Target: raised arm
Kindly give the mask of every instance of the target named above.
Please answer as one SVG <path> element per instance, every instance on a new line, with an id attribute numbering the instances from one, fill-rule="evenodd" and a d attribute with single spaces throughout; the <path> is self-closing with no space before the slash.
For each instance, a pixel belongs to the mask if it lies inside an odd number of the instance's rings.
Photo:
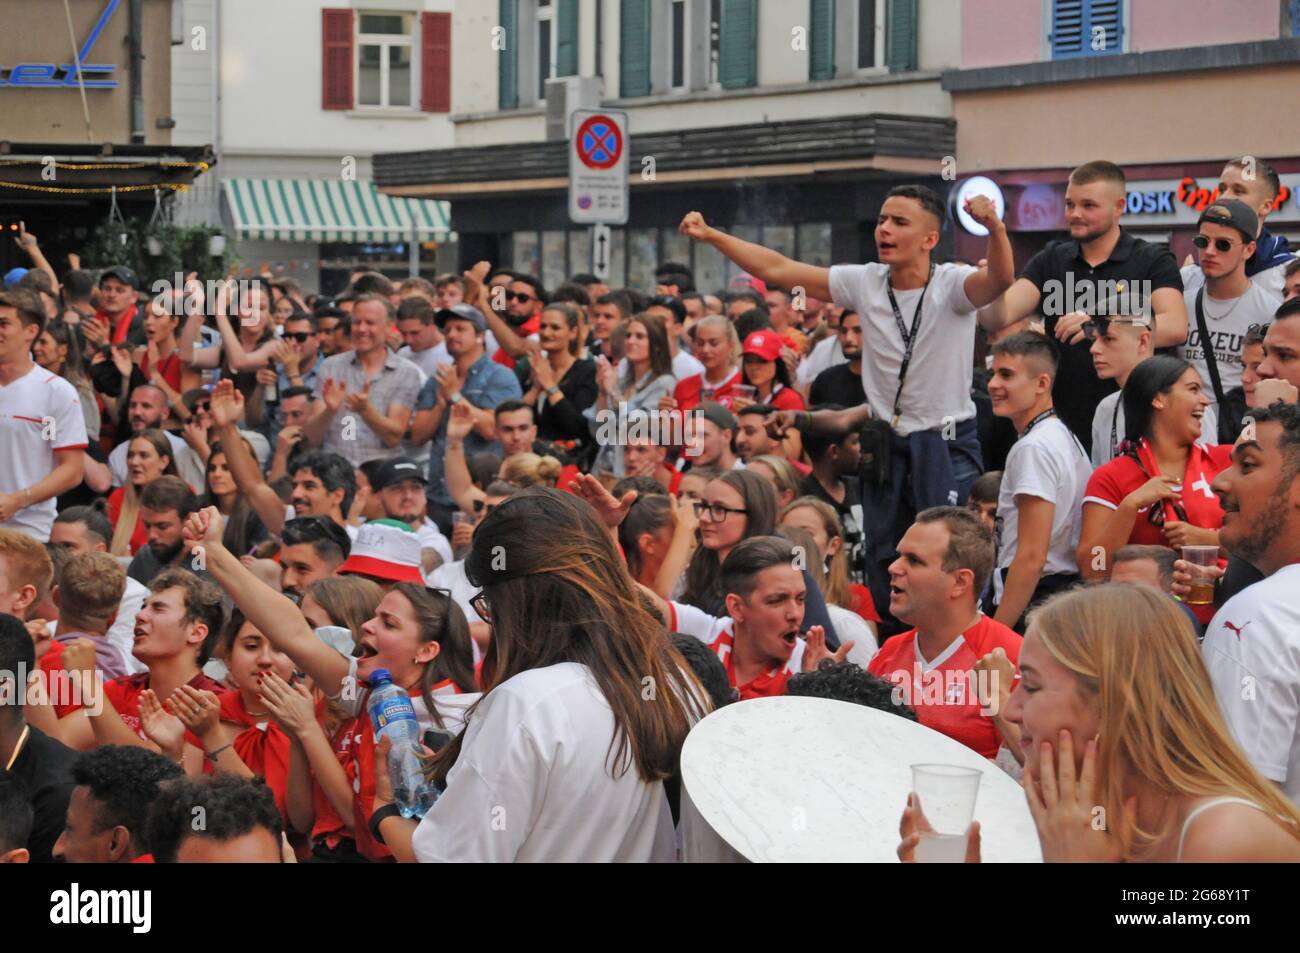
<path id="1" fill-rule="evenodd" d="M 222 338 L 228 364 L 233 371 L 255 371 L 267 366 L 275 352 L 278 342 L 271 340 L 251 351 L 247 350 L 242 344 L 229 318 L 222 309 L 217 311 L 216 318 L 217 326 Z"/>
<path id="2" fill-rule="evenodd" d="M 243 397 L 228 378 L 218 383 L 211 397 L 211 412 L 217 437 L 221 444 L 229 469 L 238 489 L 246 498 L 268 531 L 273 535 L 280 533 L 285 517 L 285 506 L 273 489 L 266 483 L 256 459 L 239 432 L 238 425 L 243 409 Z"/>
<path id="3" fill-rule="evenodd" d="M 509 324 L 498 316 L 491 306 L 488 289 L 484 280 L 492 265 L 486 261 L 480 261 L 462 274 L 466 285 L 465 300 L 480 310 L 484 317 L 499 346 L 512 358 L 523 356 L 527 350 L 527 339 L 517 334 Z"/>
<path id="4" fill-rule="evenodd" d="M 985 331 L 994 332 L 1005 328 L 1034 314 L 1041 299 L 1040 291 L 1034 283 L 1023 277 L 1014 281 L 1005 292 L 980 308 L 978 312 L 978 322 Z"/>
<path id="5" fill-rule="evenodd" d="M 992 202 L 986 196 L 975 196 L 966 203 L 966 211 L 989 231 L 986 254 L 987 263 L 965 280 L 964 289 L 969 300 L 978 309 L 994 301 L 1011 287 L 1015 278 L 1013 256 L 1006 229 Z"/>
<path id="6" fill-rule="evenodd" d="M 472 419 L 467 402 L 462 400 L 452 407 L 447 429 L 446 453 L 444 460 L 444 475 L 448 493 L 464 513 L 472 512 L 473 500 L 485 498 L 483 492 L 474 485 L 468 469 L 464 451 L 464 441 L 472 429 Z"/>
<path id="7" fill-rule="evenodd" d="M 294 603 L 265 584 L 221 543 L 222 519 L 215 507 L 208 507 L 188 516 L 184 531 L 184 542 L 197 557 L 201 554 L 208 573 L 244 613 L 247 619 L 278 649 L 290 657 L 329 696 L 339 695 L 350 670 L 349 660 L 318 639 Z"/>
<path id="8" fill-rule="evenodd" d="M 730 235 L 707 225 L 701 213 L 692 211 L 684 217 L 678 230 L 693 240 L 711 245 L 743 270 L 769 284 L 788 289 L 802 286 L 807 296 L 831 301 L 830 268 L 810 265 L 795 261 L 775 251 Z"/>

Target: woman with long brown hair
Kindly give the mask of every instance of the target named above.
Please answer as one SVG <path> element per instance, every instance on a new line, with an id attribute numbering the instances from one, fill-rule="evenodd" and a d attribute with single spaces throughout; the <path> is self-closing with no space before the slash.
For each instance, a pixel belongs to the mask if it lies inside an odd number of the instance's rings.
<path id="1" fill-rule="evenodd" d="M 108 497 L 108 515 L 115 528 L 110 547 L 111 554 L 117 556 L 134 555 L 147 541 L 147 535 L 140 517 L 140 495 L 147 484 L 163 475 L 178 475 L 171 444 L 162 430 L 150 429 L 136 434 L 129 442 L 127 456 L 127 481 Z"/>
<path id="2" fill-rule="evenodd" d="M 597 360 L 597 380 L 600 390 L 598 399 L 583 412 L 590 422 L 591 432 L 601 447 L 591 471 L 622 473 L 621 443 L 607 440 L 603 423 L 613 415 L 629 415 L 641 409 L 654 413 L 662 397 L 672 394 L 676 381 L 672 373 L 672 357 L 664 322 L 658 315 L 641 313 L 631 318 L 622 326 L 626 331 L 624 358 L 618 366 L 603 358 Z"/>
<path id="3" fill-rule="evenodd" d="M 1019 663 L 1021 678 L 1014 691 L 1000 700 L 1006 720 L 1018 729 L 1025 762 L 1024 785 L 1046 861 L 1177 862 L 1300 862 L 1300 809 L 1257 771 L 1235 743 L 1223 719 L 1192 628 L 1178 605 L 1153 587 L 1108 584 L 1058 594 L 1030 613 Z M 910 801 L 904 817 L 900 856 L 909 860 L 925 821 Z M 977 833 L 968 847 L 968 859 L 977 859 Z M 1099 806 L 1106 823 L 1096 824 Z"/>
<path id="4" fill-rule="evenodd" d="M 482 668 L 484 695 L 469 714 L 469 727 L 434 760 L 433 777 L 446 780 L 446 790 L 418 826 L 383 808 L 372 818 L 397 856 L 423 861 L 671 861 L 675 854 L 673 824 L 664 782 L 675 774 L 681 746 L 693 722 L 708 710 L 703 689 L 643 603 L 605 525 L 592 507 L 575 496 L 537 487 L 509 498 L 478 526 L 466 568 L 469 578 L 484 589 L 472 602 L 494 631 Z"/>

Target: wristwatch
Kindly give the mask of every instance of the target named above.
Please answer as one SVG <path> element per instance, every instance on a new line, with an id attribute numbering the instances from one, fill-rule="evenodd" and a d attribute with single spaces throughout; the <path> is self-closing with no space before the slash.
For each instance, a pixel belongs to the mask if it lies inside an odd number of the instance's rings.
<path id="1" fill-rule="evenodd" d="M 393 817 L 400 817 L 401 813 L 397 805 L 390 803 L 378 809 L 371 814 L 368 825 L 372 838 L 381 845 L 386 844 L 379 829 L 383 821 Z"/>
<path id="2" fill-rule="evenodd" d="M 460 392 L 456 392 L 450 396 L 449 401 L 452 404 L 456 404 L 460 402 L 464 399 L 462 394 Z"/>
<path id="3" fill-rule="evenodd" d="M 560 389 L 558 385 L 554 385 L 549 387 L 544 390 L 545 395 L 549 397 L 553 396 L 560 393 Z"/>

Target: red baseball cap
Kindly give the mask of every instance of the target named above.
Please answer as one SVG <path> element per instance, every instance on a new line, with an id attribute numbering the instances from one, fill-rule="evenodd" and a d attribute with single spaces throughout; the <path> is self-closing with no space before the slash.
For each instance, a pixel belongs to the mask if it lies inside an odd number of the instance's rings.
<path id="1" fill-rule="evenodd" d="M 780 357 L 785 342 L 775 330 L 764 329 L 750 333 L 744 341 L 743 350 L 744 355 L 752 354 L 760 357 L 766 361 L 777 361 Z"/>
<path id="2" fill-rule="evenodd" d="M 765 295 L 768 289 L 764 281 L 754 276 L 744 273 L 732 277 L 727 288 L 732 291 L 744 289 L 751 289 L 756 291 L 761 295 Z"/>

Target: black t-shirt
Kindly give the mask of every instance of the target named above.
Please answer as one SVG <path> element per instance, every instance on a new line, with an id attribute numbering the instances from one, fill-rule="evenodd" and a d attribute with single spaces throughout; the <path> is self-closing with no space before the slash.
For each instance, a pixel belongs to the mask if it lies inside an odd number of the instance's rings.
<path id="1" fill-rule="evenodd" d="M 862 527 L 863 515 L 860 490 L 857 477 L 848 476 L 840 477 L 846 489 L 843 501 L 836 501 L 820 483 L 815 474 L 809 474 L 799 484 L 799 495 L 813 496 L 831 505 L 838 515 L 844 535 L 844 549 L 851 582 L 863 583 L 862 571 L 865 544 Z"/>
<path id="2" fill-rule="evenodd" d="M 1088 293 L 1095 304 L 1105 300 L 1114 290 L 1114 286 L 1097 284 L 1103 282 L 1150 282 L 1151 293 L 1164 288 L 1184 290 L 1177 262 L 1167 247 L 1146 242 L 1122 230 L 1120 237 L 1108 260 L 1094 267 L 1081 257 L 1079 243 L 1074 239 L 1052 242 L 1031 258 L 1019 275 L 1031 281 L 1040 291 L 1039 313 L 1049 336 L 1054 336 L 1057 319 L 1075 309 L 1078 300 Z M 1054 404 L 1060 418 L 1090 453 L 1092 420 L 1100 400 L 1117 389 L 1116 382 L 1097 378 L 1090 354 L 1090 342 L 1085 340 L 1073 345 L 1062 345 L 1061 361 L 1053 391 Z M 1094 286 L 1090 292 L 1083 289 L 1090 283 Z"/>
<path id="3" fill-rule="evenodd" d="M 27 844 L 32 863 L 52 862 L 52 849 L 64 829 L 68 802 L 74 786 L 71 775 L 71 766 L 79 753 L 29 725 L 30 734 L 14 762 L 10 772 L 22 780 L 27 790 L 34 814 L 33 828 Z"/>
<path id="4" fill-rule="evenodd" d="M 861 373 L 855 373 L 850 369 L 849 364 L 845 363 L 828 368 L 817 375 L 811 385 L 809 395 L 810 405 L 836 404 L 845 408 L 854 407 L 866 402 Z"/>

